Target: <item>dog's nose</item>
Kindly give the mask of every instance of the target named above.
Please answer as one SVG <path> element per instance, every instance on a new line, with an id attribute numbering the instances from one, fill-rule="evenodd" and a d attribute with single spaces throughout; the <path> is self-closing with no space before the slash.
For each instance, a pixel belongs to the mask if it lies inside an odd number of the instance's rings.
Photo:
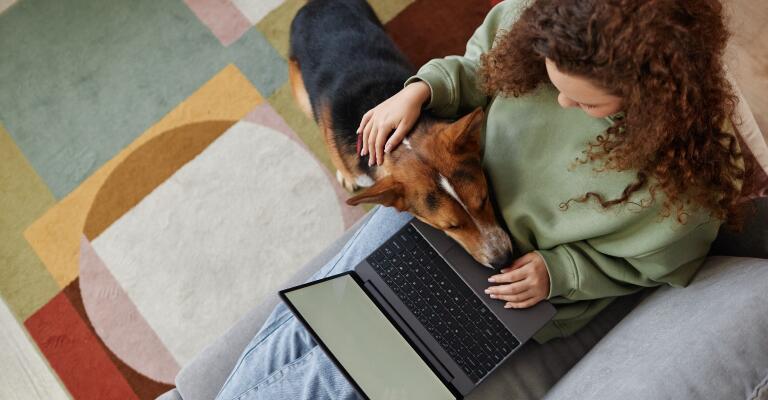
<path id="1" fill-rule="evenodd" d="M 491 266 L 496 270 L 499 270 L 503 268 L 507 267 L 511 265 L 513 261 L 513 256 L 511 252 L 507 252 L 505 255 L 491 262 Z"/>

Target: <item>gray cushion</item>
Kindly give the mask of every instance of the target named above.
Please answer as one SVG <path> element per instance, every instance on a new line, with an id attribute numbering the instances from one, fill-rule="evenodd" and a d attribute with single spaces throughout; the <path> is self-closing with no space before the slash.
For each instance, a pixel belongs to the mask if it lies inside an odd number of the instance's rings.
<path id="1" fill-rule="evenodd" d="M 616 299 L 582 329 L 568 337 L 554 339 L 543 344 L 530 340 L 504 364 L 469 395 L 466 399 L 504 399 L 527 400 L 541 399 L 556 382 L 564 375 L 610 330 L 633 309 L 635 305 L 652 291 L 647 290 Z M 567 397 L 573 399 L 579 397 Z"/>
<path id="2" fill-rule="evenodd" d="M 192 362 L 182 368 L 176 378 L 176 388 L 184 400 L 209 400 L 215 397 L 234 366 L 241 353 L 260 328 L 279 300 L 276 290 L 273 295 L 264 303 L 257 305 L 222 336 L 199 353 Z M 359 228 L 373 213 L 369 213 L 351 227 L 347 231 L 320 254 L 302 267 L 283 287 L 294 286 L 304 282 L 315 272 L 337 254 Z"/>
<path id="3" fill-rule="evenodd" d="M 573 399 L 611 400 L 658 399 L 743 399 L 766 398 L 765 380 L 768 373 L 768 260 L 728 257 L 711 257 L 705 264 L 687 288 L 661 287 L 645 299 L 561 379 L 547 395 L 548 400 Z"/>

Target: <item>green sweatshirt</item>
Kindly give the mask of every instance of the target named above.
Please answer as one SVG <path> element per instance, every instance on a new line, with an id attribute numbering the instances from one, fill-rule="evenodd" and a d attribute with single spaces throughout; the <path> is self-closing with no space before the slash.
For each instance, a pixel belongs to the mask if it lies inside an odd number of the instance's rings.
<path id="1" fill-rule="evenodd" d="M 639 207 L 641 201 L 649 202 L 650 195 L 646 189 L 636 192 L 627 203 L 604 209 L 595 201 L 571 202 L 566 211 L 561 208 L 562 203 L 592 190 L 608 199 L 619 197 L 627 184 L 635 180 L 635 171 L 594 171 L 598 165 L 573 163 L 582 156 L 587 144 L 612 124 L 611 118 L 592 118 L 579 109 L 562 109 L 557 102 L 557 91 L 549 83 L 520 98 L 485 96 L 476 84 L 479 55 L 490 49 L 498 30 L 508 28 L 518 16 L 525 2 L 517 0 L 508 0 L 496 5 L 468 42 L 465 55 L 430 60 L 405 85 L 421 79 L 430 86 L 432 96 L 427 108 L 437 116 L 454 117 L 480 106 L 486 109 L 484 132 L 484 164 L 496 194 L 496 199 L 518 252 L 538 251 L 545 261 L 550 277 L 548 300 L 558 309 L 555 317 L 533 336 L 540 343 L 576 332 L 619 296 L 634 293 L 644 288 L 668 284 L 675 287 L 686 287 L 700 267 L 722 221 L 710 218 L 703 209 L 689 209 L 686 224 L 679 224 L 674 216 L 665 218 L 660 216 L 662 193 L 651 206 Z"/>

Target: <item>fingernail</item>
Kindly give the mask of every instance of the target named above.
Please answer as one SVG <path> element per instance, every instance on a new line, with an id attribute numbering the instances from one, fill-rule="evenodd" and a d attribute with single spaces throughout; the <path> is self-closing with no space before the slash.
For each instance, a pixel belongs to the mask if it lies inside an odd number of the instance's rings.
<path id="1" fill-rule="evenodd" d="M 487 281 L 491 282 L 495 282 L 495 279 L 492 277 L 491 277 L 487 279 L 489 280 Z"/>
<path id="2" fill-rule="evenodd" d="M 500 272 L 505 273 L 508 271 L 505 269 L 501 269 Z"/>
<path id="3" fill-rule="evenodd" d="M 504 305 L 504 308 L 512 308 L 512 305 L 508 303 Z"/>
<path id="4" fill-rule="evenodd" d="M 486 289 L 483 291 L 487 294 L 490 293 L 490 289 Z"/>
<path id="5" fill-rule="evenodd" d="M 494 298 L 494 300 L 497 296 L 494 294 L 490 294 L 490 298 Z"/>
<path id="6" fill-rule="evenodd" d="M 387 153 L 389 152 L 390 148 L 391 147 L 387 144 L 386 146 L 385 144 L 384 152 Z"/>

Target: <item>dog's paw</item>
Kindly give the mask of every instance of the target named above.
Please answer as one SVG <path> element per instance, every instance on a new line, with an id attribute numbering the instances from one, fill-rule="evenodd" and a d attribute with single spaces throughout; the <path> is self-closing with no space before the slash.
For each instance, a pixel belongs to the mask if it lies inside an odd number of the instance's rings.
<path id="1" fill-rule="evenodd" d="M 341 186 L 345 188 L 347 191 L 352 192 L 356 191 L 359 187 L 354 181 L 345 178 L 341 171 L 337 170 L 336 172 L 336 176 L 337 180 Z"/>

